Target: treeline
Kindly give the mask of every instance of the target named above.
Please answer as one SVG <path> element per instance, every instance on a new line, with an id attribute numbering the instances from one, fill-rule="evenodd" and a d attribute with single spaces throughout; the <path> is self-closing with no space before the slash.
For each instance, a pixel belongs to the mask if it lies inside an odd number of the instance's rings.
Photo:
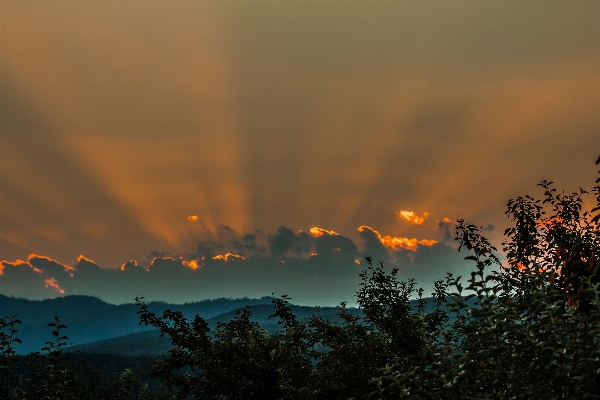
<path id="1" fill-rule="evenodd" d="M 151 368 L 143 371 L 126 370 L 109 380 L 93 382 L 65 350 L 64 327 L 57 318 L 51 325 L 53 339 L 41 352 L 32 354 L 27 375 L 15 370 L 14 344 L 18 341 L 18 322 L 15 317 L 2 318 L 0 368 L 1 399 L 311 399 L 440 399 L 503 398 L 600 399 L 600 186 L 570 194 L 555 191 L 551 182 L 541 182 L 544 198 L 518 197 L 509 201 L 507 213 L 513 224 L 505 233 L 503 248 L 506 261 L 500 262 L 496 250 L 481 234 L 481 228 L 458 221 L 455 225 L 459 247 L 468 249 L 475 268 L 466 282 L 450 275 L 434 284 L 433 307 L 429 307 L 413 281 L 398 281 L 395 269 L 389 272 L 369 259 L 356 298 L 363 315 L 350 314 L 342 302 L 339 310 L 340 322 L 328 321 L 316 314 L 307 320 L 298 319 L 286 297 L 273 299 L 273 318 L 282 328 L 271 334 L 251 320 L 251 307 L 241 310 L 235 318 L 212 329 L 199 315 L 189 320 L 181 312 L 168 310 L 157 316 L 138 298 L 140 322 L 156 328 L 171 341 L 173 348 L 165 357 L 153 360 Z M 586 211 L 584 199 L 593 195 L 595 207 Z"/>

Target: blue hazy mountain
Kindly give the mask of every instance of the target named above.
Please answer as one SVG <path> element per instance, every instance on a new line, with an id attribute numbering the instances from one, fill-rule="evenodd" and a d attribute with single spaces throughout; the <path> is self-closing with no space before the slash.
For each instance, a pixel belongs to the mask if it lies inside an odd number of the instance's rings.
<path id="1" fill-rule="evenodd" d="M 48 324 L 54 321 L 54 317 L 58 316 L 60 320 L 68 328 L 60 333 L 68 336 L 68 343 L 75 345 L 99 341 L 125 335 L 147 331 L 153 328 L 139 325 L 138 308 L 133 304 L 114 305 L 90 296 L 68 296 L 45 300 L 31 300 L 0 295 L 0 316 L 4 317 L 14 315 L 23 323 L 17 326 L 19 332 L 15 335 L 23 341 L 22 345 L 16 344 L 15 348 L 18 354 L 26 354 L 33 351 L 37 351 L 53 338 Z M 149 309 L 156 313 L 161 313 L 167 309 L 182 311 L 186 317 L 190 318 L 197 314 L 207 319 L 229 312 L 246 305 L 270 304 L 272 299 L 268 297 L 256 299 L 241 298 L 237 299 L 229 299 L 223 298 L 183 304 L 169 304 L 162 302 L 148 302 Z"/>
<path id="2" fill-rule="evenodd" d="M 68 336 L 68 344 L 72 345 L 72 349 L 88 353 L 102 353 L 128 355 L 133 356 L 147 354 L 157 355 L 166 353 L 170 347 L 169 338 L 159 338 L 159 333 L 153 328 L 139 324 L 138 309 L 134 304 L 113 305 L 91 296 L 68 296 L 46 300 L 31 300 L 0 295 L 0 317 L 15 315 L 23 323 L 18 325 L 16 337 L 22 340 L 22 345 L 16 344 L 15 348 L 18 354 L 26 354 L 33 351 L 39 351 L 47 342 L 52 340 L 52 328 L 47 326 L 58 316 L 62 324 L 68 326 L 60 334 Z M 252 306 L 252 319 L 271 334 L 280 328 L 276 320 L 268 318 L 274 313 L 271 296 L 256 299 L 244 298 L 232 299 L 222 298 L 182 304 L 170 304 L 163 302 L 148 302 L 149 310 L 159 315 L 166 309 L 181 311 L 189 320 L 196 314 L 204 318 L 212 330 L 220 323 L 228 322 L 236 317 L 236 311 L 246 306 Z M 340 321 L 338 307 L 320 307 L 294 306 L 294 313 L 300 319 L 305 320 L 316 313 L 328 321 Z M 362 310 L 350 308 L 349 312 L 362 317 Z M 426 299 L 427 309 L 433 309 L 432 299 Z"/>
<path id="3" fill-rule="evenodd" d="M 149 330 L 143 332 L 135 333 L 71 347 L 73 351 L 79 351 L 83 353 L 94 353 L 115 354 L 127 356 L 135 356 L 149 354 L 154 356 L 164 354 L 171 348 L 168 337 L 160 337 L 159 330 Z M 269 318 L 274 312 L 273 304 L 258 304 L 251 307 L 252 316 L 251 320 L 256 322 L 271 334 L 281 329 L 277 319 Z M 305 320 L 314 315 L 318 315 L 329 321 L 341 322 L 338 307 L 320 307 L 317 311 L 316 307 L 294 306 L 294 314 L 301 320 Z M 206 319 L 211 331 L 215 329 L 218 323 L 227 323 L 236 317 L 237 309 Z M 361 310 L 351 308 L 347 310 L 352 314 L 362 316 Z"/>

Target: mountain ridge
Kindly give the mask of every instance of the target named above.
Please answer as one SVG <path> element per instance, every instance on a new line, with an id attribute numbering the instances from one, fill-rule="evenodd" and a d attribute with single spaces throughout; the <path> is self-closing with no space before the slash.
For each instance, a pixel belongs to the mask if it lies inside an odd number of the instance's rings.
<path id="1" fill-rule="evenodd" d="M 98 341 L 115 337 L 153 329 L 139 324 L 138 309 L 134 303 L 115 305 L 92 296 L 74 295 L 42 300 L 32 300 L 3 295 L 0 294 L 0 317 L 6 317 L 15 315 L 22 323 L 16 327 L 18 331 L 15 336 L 22 340 L 22 345 L 14 344 L 18 355 L 40 350 L 49 341 L 53 339 L 48 323 L 53 322 L 55 316 L 59 317 L 61 323 L 68 327 L 60 333 L 68 337 L 68 344 L 76 345 Z M 246 305 L 271 304 L 272 297 L 263 297 L 257 299 L 245 298 L 231 299 L 221 298 L 181 304 L 171 304 L 164 302 L 148 302 L 149 309 L 154 312 L 161 313 L 167 309 L 179 310 L 188 318 L 196 314 L 208 319 Z"/>

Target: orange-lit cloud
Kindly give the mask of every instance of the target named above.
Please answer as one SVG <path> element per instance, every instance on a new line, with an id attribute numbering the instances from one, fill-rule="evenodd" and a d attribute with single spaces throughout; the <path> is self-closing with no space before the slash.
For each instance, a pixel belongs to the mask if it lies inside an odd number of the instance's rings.
<path id="1" fill-rule="evenodd" d="M 3 275 L 4 272 L 3 271 L 5 267 L 5 263 L 7 265 L 12 265 L 14 266 L 24 264 L 29 264 L 19 259 L 18 259 L 14 262 L 12 262 L 12 263 L 5 260 L 0 261 L 0 275 Z"/>
<path id="2" fill-rule="evenodd" d="M 197 221 L 199 217 L 196 215 L 191 215 L 187 217 L 187 220 L 190 221 Z"/>
<path id="3" fill-rule="evenodd" d="M 200 264 L 199 265 L 198 260 L 192 259 L 194 260 L 187 261 L 182 257 L 180 257 L 181 264 L 193 270 L 195 270 L 203 266 L 204 266 L 203 260 L 204 258 L 201 260 L 203 262 Z"/>
<path id="4" fill-rule="evenodd" d="M 120 268 L 121 271 L 124 271 L 126 267 L 127 264 L 130 263 L 132 263 L 136 268 L 138 265 L 137 260 L 129 260 L 131 261 L 122 264 Z"/>
<path id="5" fill-rule="evenodd" d="M 33 258 L 38 258 L 36 257 L 31 257 L 34 256 L 33 254 L 29 256 L 28 261 L 24 261 L 20 259 L 18 259 L 14 262 L 10 262 L 6 260 L 1 260 L 0 263 L 0 275 L 2 275 L 5 267 L 5 265 L 18 266 L 24 265 L 30 267 L 28 268 L 32 268 L 35 272 L 42 273 L 42 272 L 39 268 L 35 267 L 33 267 L 29 261 Z"/>
<path id="6" fill-rule="evenodd" d="M 361 232 L 365 230 L 369 230 L 373 232 L 378 238 L 382 244 L 392 250 L 397 251 L 404 249 L 415 251 L 417 250 L 418 245 L 431 246 L 439 242 L 431 239 L 423 239 L 419 240 L 414 238 L 393 237 L 389 235 L 383 236 L 376 230 L 371 227 L 364 225 L 358 228 L 358 232 Z"/>
<path id="7" fill-rule="evenodd" d="M 77 258 L 77 262 L 79 262 L 83 261 L 95 264 L 96 263 L 92 260 L 82 255 L 79 255 Z"/>
<path id="8" fill-rule="evenodd" d="M 328 295 L 328 300 L 337 301 L 336 296 L 342 292 L 351 297 L 355 293 L 349 288 L 358 281 L 356 268 L 361 268 L 364 257 L 371 256 L 392 266 L 402 267 L 406 277 L 423 273 L 423 265 L 439 268 L 432 259 L 449 260 L 456 250 L 442 244 L 430 248 L 421 246 L 429 245 L 435 241 L 402 238 L 382 235 L 370 227 L 363 225 L 359 236 L 365 243 L 363 251 L 349 238 L 320 231 L 323 235 L 317 237 L 307 232 L 293 236 L 294 231 L 281 227 L 276 235 L 262 234 L 270 240 L 264 251 L 245 253 L 257 247 L 255 238 L 244 237 L 237 241 L 235 235 L 227 238 L 227 243 L 221 240 L 200 242 L 197 252 L 182 256 L 156 250 L 142 267 L 134 260 L 117 264 L 115 268 L 102 268 L 95 264 L 84 262 L 88 258 L 80 257 L 72 278 L 63 277 L 63 264 L 50 263 L 51 258 L 33 255 L 30 262 L 19 259 L 11 263 L 2 260 L 3 274 L 0 278 L 0 288 L 3 294 L 34 298 L 44 298 L 76 294 L 92 295 L 113 302 L 131 302 L 132 296 L 140 294 L 152 300 L 195 301 L 200 297 L 207 298 L 250 295 L 257 298 L 274 290 L 291 293 L 309 303 L 316 296 L 320 298 L 323 285 L 331 285 L 334 294 Z M 277 243 L 277 238 L 291 239 L 287 243 Z M 228 261 L 227 268 L 218 268 L 219 263 Z M 238 276 L 234 283 L 230 283 L 229 276 Z"/>
<path id="9" fill-rule="evenodd" d="M 168 261 L 166 260 L 172 261 L 176 261 L 171 257 L 156 257 L 152 259 L 150 263 L 150 266 L 153 266 L 157 260 L 163 260 Z"/>
<path id="10" fill-rule="evenodd" d="M 241 255 L 231 253 L 227 253 L 223 255 L 217 255 L 212 257 L 212 259 L 216 260 L 220 260 L 229 261 L 229 258 L 235 258 L 245 260 L 245 257 Z"/>
<path id="11" fill-rule="evenodd" d="M 72 271 L 76 268 L 74 268 L 65 264 L 63 264 L 49 257 L 45 256 L 43 256 L 32 253 L 28 257 L 28 262 L 31 262 L 32 259 L 42 259 L 61 265 L 65 270 L 66 271 Z"/>
<path id="12" fill-rule="evenodd" d="M 411 223 L 411 224 L 420 225 L 426 220 L 429 214 L 428 212 L 424 212 L 422 217 L 419 216 L 412 211 L 411 211 L 402 210 L 397 213 L 399 217 L 400 218 Z"/>
<path id="13" fill-rule="evenodd" d="M 316 237 L 319 237 L 324 235 L 325 234 L 331 235 L 334 236 L 339 236 L 339 233 L 335 232 L 335 231 L 317 227 L 314 227 L 310 229 L 309 232 Z"/>
<path id="14" fill-rule="evenodd" d="M 65 292 L 58 284 L 57 280 L 53 277 L 52 278 L 46 279 L 44 281 L 46 285 L 45 288 L 51 287 L 57 290 L 59 293 L 64 294 Z"/>

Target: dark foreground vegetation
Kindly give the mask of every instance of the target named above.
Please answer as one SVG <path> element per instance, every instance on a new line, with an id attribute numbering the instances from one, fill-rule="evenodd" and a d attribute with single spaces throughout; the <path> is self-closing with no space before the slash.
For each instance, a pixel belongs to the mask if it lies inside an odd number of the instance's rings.
<path id="1" fill-rule="evenodd" d="M 172 349 L 163 357 L 152 360 L 151 368 L 126 369 L 111 376 L 95 372 L 74 354 L 65 351 L 64 327 L 57 318 L 51 325 L 53 339 L 40 352 L 30 355 L 27 366 L 20 365 L 13 348 L 18 341 L 18 317 L 11 316 L 0 319 L 0 399 L 331 399 L 404 398 L 417 399 L 504 398 L 600 399 L 600 186 L 596 185 L 590 194 L 583 190 L 569 194 L 555 191 L 550 181 L 539 184 L 544 192 L 542 201 L 526 196 L 509 200 L 507 213 L 513 224 L 505 233 L 503 249 L 507 261 L 503 264 L 478 227 L 459 221 L 455 224 L 460 247 L 468 249 L 475 268 L 466 282 L 450 275 L 436 283 L 432 309 L 412 281 L 400 282 L 394 270 L 387 274 L 382 265 L 374 265 L 369 261 L 356 297 L 363 316 L 350 313 L 343 304 L 339 307 L 340 322 L 327 321 L 317 313 L 308 320 L 299 320 L 285 296 L 274 300 L 273 318 L 282 328 L 270 334 L 250 319 L 252 308 L 241 309 L 234 319 L 211 329 L 201 316 L 188 321 L 181 312 L 168 310 L 159 316 L 138 298 L 140 322 L 155 327 L 172 342 Z M 594 196 L 593 210 L 584 210 L 584 198 Z"/>

